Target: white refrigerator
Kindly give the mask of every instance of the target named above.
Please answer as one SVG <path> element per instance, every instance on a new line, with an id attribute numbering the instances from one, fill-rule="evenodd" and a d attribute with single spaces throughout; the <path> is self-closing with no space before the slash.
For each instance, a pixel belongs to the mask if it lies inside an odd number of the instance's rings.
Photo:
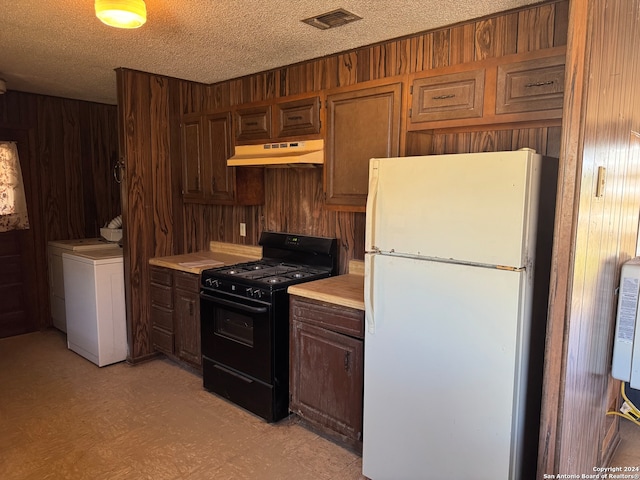
<path id="1" fill-rule="evenodd" d="M 366 215 L 365 263 L 365 310 L 366 314 L 363 433 L 363 474 L 372 480 L 511 479 L 535 478 L 535 469 L 550 261 L 557 180 L 557 159 L 543 158 L 529 149 L 507 152 L 372 159 Z"/>

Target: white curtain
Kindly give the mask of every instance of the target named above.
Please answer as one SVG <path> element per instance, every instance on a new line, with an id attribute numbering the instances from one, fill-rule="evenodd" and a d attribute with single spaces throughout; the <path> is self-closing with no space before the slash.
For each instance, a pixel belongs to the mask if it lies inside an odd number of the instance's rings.
<path id="1" fill-rule="evenodd" d="M 27 229 L 29 226 L 25 193 L 23 181 L 18 154 L 16 142 L 0 142 L 0 232 L 5 232 L 11 230 Z"/>

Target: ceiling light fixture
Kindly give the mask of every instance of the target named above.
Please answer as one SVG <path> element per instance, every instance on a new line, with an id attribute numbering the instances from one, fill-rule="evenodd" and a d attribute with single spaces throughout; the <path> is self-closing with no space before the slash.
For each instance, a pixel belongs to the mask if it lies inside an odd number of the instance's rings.
<path id="1" fill-rule="evenodd" d="M 146 21 L 146 6 L 144 0 L 95 0 L 95 8 L 96 16 L 105 24 L 113 27 L 131 29 L 141 27 Z"/>

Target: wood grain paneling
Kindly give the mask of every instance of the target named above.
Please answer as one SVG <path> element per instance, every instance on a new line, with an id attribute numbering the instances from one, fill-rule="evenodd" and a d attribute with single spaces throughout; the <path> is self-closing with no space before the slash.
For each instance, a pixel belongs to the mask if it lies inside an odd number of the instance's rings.
<path id="1" fill-rule="evenodd" d="M 48 284 L 46 246 L 48 241 L 99 236 L 99 228 L 121 212 L 119 189 L 113 177 L 112 169 L 117 158 L 116 106 L 10 91 L 0 97 L 0 128 L 5 132 L 14 131 L 21 135 L 19 149 L 25 147 L 28 153 L 20 156 L 29 159 L 29 165 L 23 165 L 23 176 L 27 170 L 31 178 L 26 190 L 32 237 L 25 245 L 32 249 L 27 255 L 34 261 L 34 273 L 28 280 L 37 298 L 36 323 L 39 328 L 51 325 L 48 301 Z"/>
<path id="2" fill-rule="evenodd" d="M 640 155 L 637 137 L 640 124 L 640 88 L 637 81 L 640 69 L 637 52 L 640 47 L 640 38 L 636 33 L 640 27 L 640 0 L 614 0 L 603 2 L 593 0 L 570 3 L 564 128 L 562 138 L 560 198 L 557 217 L 546 357 L 544 397 L 541 427 L 539 473 L 576 472 L 592 472 L 594 466 L 606 465 L 617 435 L 611 433 L 611 424 L 604 414 L 611 403 L 610 355 L 616 304 L 614 292 L 618 284 L 621 263 L 635 254 L 635 242 L 638 230 Z M 594 194 L 599 167 L 606 168 L 606 181 L 602 198 Z"/>

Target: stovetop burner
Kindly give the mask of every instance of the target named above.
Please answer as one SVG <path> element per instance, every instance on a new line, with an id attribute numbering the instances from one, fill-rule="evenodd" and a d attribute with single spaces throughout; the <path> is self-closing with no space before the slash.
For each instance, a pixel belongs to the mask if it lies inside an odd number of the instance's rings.
<path id="1" fill-rule="evenodd" d="M 304 265 L 298 265 L 265 261 L 261 261 L 236 264 L 229 267 L 221 267 L 207 270 L 202 274 L 208 278 L 229 281 L 241 285 L 250 281 L 252 285 L 261 284 L 268 286 L 276 284 L 280 285 L 285 284 L 292 284 L 305 279 L 310 279 L 314 277 L 329 276 L 331 269 L 327 268 L 317 268 Z"/>
<path id="2" fill-rule="evenodd" d="M 283 289 L 292 284 L 318 279 L 330 276 L 336 272 L 336 240 L 319 237 L 311 237 L 271 232 L 262 232 L 260 243 L 263 248 L 264 257 L 260 260 L 209 269 L 202 272 L 202 285 L 207 288 L 229 291 L 236 294 L 246 292 L 250 296 L 255 297 L 256 292 L 250 289 L 258 288 L 268 292 Z"/>

